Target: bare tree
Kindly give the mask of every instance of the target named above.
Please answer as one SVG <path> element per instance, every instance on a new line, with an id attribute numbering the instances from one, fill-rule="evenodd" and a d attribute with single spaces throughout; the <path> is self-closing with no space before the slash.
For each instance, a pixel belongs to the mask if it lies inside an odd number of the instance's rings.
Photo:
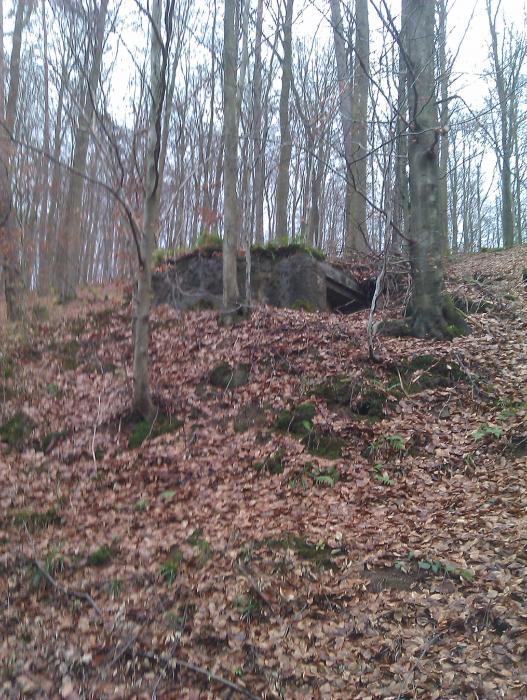
<path id="1" fill-rule="evenodd" d="M 508 248 L 513 246 L 515 241 L 514 228 L 514 208 L 512 184 L 512 161 L 514 142 L 514 136 L 516 125 L 512 123 L 512 118 L 515 113 L 514 104 L 518 97 L 518 87 L 522 69 L 527 53 L 527 45 L 524 39 L 515 40 L 509 30 L 509 41 L 504 37 L 501 42 L 501 47 L 498 41 L 497 19 L 501 3 L 499 0 L 494 10 L 492 0 L 486 0 L 486 6 L 491 38 L 491 54 L 493 69 L 493 77 L 496 89 L 498 100 L 499 137 L 495 139 L 494 143 L 501 176 L 501 219 L 504 247 Z"/>
<path id="2" fill-rule="evenodd" d="M 92 121 L 94 116 L 102 63 L 108 0 L 102 0 L 96 12 L 94 32 L 95 34 L 90 66 L 85 67 L 87 77 L 80 105 L 78 121 L 75 133 L 75 144 L 73 158 L 73 171 L 70 178 L 65 214 L 60 233 L 59 245 L 62 250 L 56 259 L 56 278 L 60 299 L 64 302 L 75 297 L 79 273 L 80 248 L 81 244 L 82 201 L 88 152 Z"/>
<path id="3" fill-rule="evenodd" d="M 239 300 L 239 294 L 237 278 L 238 201 L 237 190 L 238 166 L 237 74 L 237 55 L 235 23 L 236 9 L 236 0 L 226 0 L 224 18 L 224 47 L 223 52 L 224 74 L 223 99 L 224 107 L 224 225 L 223 250 L 223 304 L 227 311 L 232 310 Z"/>
<path id="4" fill-rule="evenodd" d="M 290 176 L 289 171 L 291 159 L 292 143 L 290 124 L 289 108 L 292 73 L 292 28 L 293 0 L 285 0 L 285 4 L 282 28 L 283 33 L 282 40 L 282 55 L 281 59 L 282 69 L 282 76 L 279 109 L 280 133 L 280 153 L 277 178 L 276 204 L 275 239 L 287 241 L 289 237 L 288 220 L 289 180 Z"/>

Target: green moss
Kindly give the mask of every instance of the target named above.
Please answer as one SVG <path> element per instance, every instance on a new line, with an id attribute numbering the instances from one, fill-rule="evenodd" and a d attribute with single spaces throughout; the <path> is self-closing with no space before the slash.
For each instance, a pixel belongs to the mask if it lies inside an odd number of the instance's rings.
<path id="1" fill-rule="evenodd" d="M 342 439 L 327 433 L 314 430 L 301 441 L 305 444 L 310 454 L 328 459 L 339 459 L 342 455 L 342 449 L 346 443 Z"/>
<path id="2" fill-rule="evenodd" d="M 312 313 L 316 312 L 317 310 L 313 303 L 309 300 L 302 298 L 298 298 L 300 299 L 295 300 L 291 306 L 292 310 L 302 310 L 307 312 Z"/>
<path id="3" fill-rule="evenodd" d="M 72 339 L 64 344 L 59 350 L 59 355 L 64 369 L 70 371 L 76 370 L 78 366 L 78 354 L 80 350 L 80 345 L 78 340 Z"/>
<path id="4" fill-rule="evenodd" d="M 40 322 L 44 322 L 49 321 L 49 312 L 48 308 L 42 305 L 38 304 L 32 308 L 32 314 L 35 321 Z"/>
<path id="5" fill-rule="evenodd" d="M 164 263 L 170 263 L 176 260 L 180 256 L 185 254 L 189 252 L 187 248 L 157 248 L 153 253 L 152 259 L 152 263 L 154 268 L 159 266 Z"/>
<path id="6" fill-rule="evenodd" d="M 195 247 L 199 249 L 210 251 L 221 251 L 223 246 L 223 242 L 221 237 L 217 234 L 203 232 L 198 238 Z"/>
<path id="7" fill-rule="evenodd" d="M 290 432 L 298 435 L 305 436 L 309 434 L 313 429 L 312 422 L 315 416 L 316 408 L 314 404 L 310 402 L 304 402 L 298 406 L 292 411 L 284 410 L 279 413 L 275 422 L 275 426 L 278 430 Z"/>
<path id="8" fill-rule="evenodd" d="M 103 545 L 96 550 L 88 556 L 87 561 L 87 565 L 95 567 L 101 567 L 109 564 L 112 558 L 113 554 L 111 548 L 107 545 Z"/>
<path id="9" fill-rule="evenodd" d="M 268 256 L 272 258 L 286 257 L 298 253 L 306 253 L 319 261 L 324 261 L 326 258 L 325 254 L 319 249 L 296 242 L 292 243 L 288 243 L 287 239 L 283 238 L 276 241 L 271 241 L 263 246 L 252 246 L 251 251 L 257 255 Z"/>
<path id="10" fill-rule="evenodd" d="M 142 420 L 134 424 L 129 441 L 129 448 L 134 449 L 138 447 L 148 438 L 155 438 L 165 434 L 174 432 L 182 426 L 183 422 L 162 414 L 157 416 L 153 423 L 146 420 Z"/>
<path id="11" fill-rule="evenodd" d="M 448 332 L 450 333 L 451 338 L 467 335 L 470 331 L 470 327 L 467 322 L 464 314 L 457 308 L 452 295 L 448 294 L 444 294 L 442 300 L 443 304 L 442 309 L 443 317 L 447 325 Z"/>
<path id="12" fill-rule="evenodd" d="M 183 554 L 177 547 L 171 554 L 169 558 L 160 566 L 160 573 L 165 582 L 169 585 L 173 584 L 178 574 L 181 563 L 183 560 Z"/>
<path id="13" fill-rule="evenodd" d="M 69 435 L 69 430 L 65 429 L 60 431 L 54 431 L 50 432 L 43 436 L 43 437 L 38 444 L 38 450 L 42 452 L 47 452 L 51 445 L 57 443 L 61 440 Z"/>
<path id="14" fill-rule="evenodd" d="M 24 510 L 11 515 L 11 520 L 14 526 L 18 527 L 22 527 L 32 533 L 45 529 L 50 526 L 62 522 L 59 514 L 57 508 L 53 507 L 45 511 Z"/>
<path id="15" fill-rule="evenodd" d="M 204 299 L 200 299 L 189 309 L 192 311 L 198 311 L 213 310 L 215 307 L 212 301 Z"/>
<path id="16" fill-rule="evenodd" d="M 293 550 L 300 558 L 313 564 L 319 568 L 330 569 L 334 569 L 338 568 L 334 557 L 341 556 L 345 553 L 343 549 L 335 549 L 323 542 L 311 543 L 305 538 L 288 532 L 283 538 L 279 539 L 268 538 L 261 543 L 273 550 L 278 550 L 282 549 Z"/>
<path id="17" fill-rule="evenodd" d="M 346 376 L 334 376 L 328 378 L 326 381 L 316 384 L 313 388 L 311 393 L 318 397 L 325 399 L 328 403 L 343 406 L 350 406 L 353 396 L 353 382 Z"/>
<path id="18" fill-rule="evenodd" d="M 14 375 L 14 362 L 12 358 L 4 356 L 0 356 L 0 378 L 7 380 L 12 379 Z"/>
<path id="19" fill-rule="evenodd" d="M 22 413 L 18 413 L 6 422 L 0 428 L 0 442 L 6 443 L 10 448 L 18 451 L 22 451 L 26 445 L 35 426 L 34 422 L 27 416 Z"/>
<path id="20" fill-rule="evenodd" d="M 284 460 L 284 451 L 280 448 L 274 452 L 263 460 L 255 463 L 254 467 L 257 471 L 266 472 L 272 475 L 277 475 L 283 473 L 285 467 Z"/>
<path id="21" fill-rule="evenodd" d="M 490 302 L 482 299 L 476 300 L 465 297 L 456 296 L 452 298 L 457 309 L 463 313 L 472 314 L 486 313 L 491 311 L 496 307 Z"/>
<path id="22" fill-rule="evenodd" d="M 398 398 L 404 394 L 416 394 L 422 391 L 442 387 L 449 387 L 466 378 L 465 373 L 456 362 L 451 361 L 428 354 L 415 356 L 398 364 L 391 364 L 389 369 L 393 377 L 389 388 Z"/>
<path id="23" fill-rule="evenodd" d="M 197 529 L 188 537 L 187 542 L 197 550 L 197 562 L 198 566 L 204 566 L 212 556 L 212 548 L 210 544 L 203 536 L 203 532 L 201 528 Z"/>
<path id="24" fill-rule="evenodd" d="M 209 383 L 217 388 L 232 389 L 243 386 L 247 383 L 250 371 L 250 365 L 243 363 L 233 367 L 228 362 L 222 362 L 212 370 L 209 376 Z"/>

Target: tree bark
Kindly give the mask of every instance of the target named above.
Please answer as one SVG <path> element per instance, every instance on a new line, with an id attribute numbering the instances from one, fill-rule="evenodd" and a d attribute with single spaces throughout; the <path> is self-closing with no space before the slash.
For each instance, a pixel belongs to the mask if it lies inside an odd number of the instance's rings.
<path id="1" fill-rule="evenodd" d="M 330 0 L 331 20 L 333 31 L 339 90 L 339 103 L 343 138 L 344 156 L 346 168 L 345 224 L 344 245 L 344 251 L 347 255 L 355 249 L 353 234 L 351 226 L 352 218 L 351 204 L 353 187 L 351 173 L 351 166 L 353 158 L 353 150 L 352 131 L 353 115 L 352 88 L 344 37 L 344 29 L 340 6 L 340 0 Z"/>
<path id="2" fill-rule="evenodd" d="M 447 39 L 447 17 L 446 0 L 438 0 L 439 18 L 438 45 L 439 63 L 440 123 L 442 129 L 440 147 L 439 176 L 439 208 L 441 245 L 444 256 L 448 254 L 449 247 L 448 224 L 448 169 L 449 135 L 448 129 L 449 113 L 448 93 L 450 78 L 450 68 L 448 64 L 446 47 Z"/>
<path id="3" fill-rule="evenodd" d="M 279 110 L 280 134 L 280 153 L 277 178 L 276 205 L 275 240 L 282 240 L 286 241 L 289 239 L 288 222 L 289 176 L 292 148 L 289 113 L 289 103 L 292 75 L 292 24 L 293 0 L 286 0 L 283 28 L 283 38 L 282 77 Z"/>
<path id="4" fill-rule="evenodd" d="M 79 275 L 80 244 L 82 216 L 82 199 L 87 162 L 91 126 L 95 110 L 95 104 L 101 72 L 105 25 L 108 6 L 108 0 L 101 0 L 96 19 L 94 48 L 85 91 L 81 101 L 81 106 L 75 136 L 75 142 L 72 166 L 75 172 L 71 173 L 64 217 L 60 232 L 59 245 L 60 250 L 56 260 L 56 279 L 60 300 L 64 302 L 74 298 Z"/>
<path id="5" fill-rule="evenodd" d="M 238 203 L 237 190 L 238 160 L 237 103 L 237 49 L 235 27 L 236 0 L 226 0 L 224 16 L 224 47 L 223 52 L 224 74 L 223 96 L 224 110 L 224 226 L 223 249 L 223 303 L 226 311 L 232 311 L 240 299 L 237 280 Z"/>
<path id="6" fill-rule="evenodd" d="M 263 20 L 263 0 L 258 0 L 256 23 L 254 68 L 253 77 L 253 137 L 254 159 L 253 179 L 254 215 L 254 237 L 257 244 L 263 244 L 264 240 L 264 147 L 262 135 L 262 52 Z"/>
<path id="7" fill-rule="evenodd" d="M 353 248 L 358 251 L 365 252 L 369 250 L 366 201 L 367 195 L 367 152 L 368 128 L 367 124 L 368 108 L 369 76 L 369 33 L 368 0 L 356 0 L 355 13 L 355 51 L 354 72 L 352 96 L 352 149 L 350 165 L 351 189 L 349 233 L 351 237 Z"/>
<path id="8" fill-rule="evenodd" d="M 6 306 L 8 319 L 14 321 L 22 320 L 24 314 L 24 286 L 20 259 L 21 249 L 12 193 L 11 152 L 11 147 L 5 134 L 0 134 L 0 185 L 1 189 L 0 204 L 0 255 L 3 259 Z M 9 75 L 9 87 L 6 106 L 5 123 L 8 133 L 12 135 L 14 130 L 20 83 L 20 59 L 23 29 L 30 16 L 32 5 L 28 5 L 25 0 L 19 0 L 16 7 Z"/>
<path id="9" fill-rule="evenodd" d="M 150 86 L 149 93 L 151 98 L 147 142 L 145 187 L 146 195 L 143 214 L 143 227 L 141 239 L 141 259 L 139 269 L 136 304 L 133 371 L 134 383 L 133 409 L 148 420 L 153 419 L 155 410 L 150 391 L 148 354 L 150 335 L 150 314 L 152 290 L 152 255 L 158 217 L 160 190 L 160 153 L 162 138 L 162 124 L 163 108 L 166 90 L 166 79 L 168 52 L 170 37 L 168 26 L 165 48 L 161 42 L 162 30 L 161 21 L 163 0 L 153 0 L 151 7 L 150 46 Z M 171 9 L 167 8 L 167 12 L 174 11 L 172 2 Z"/>
<path id="10" fill-rule="evenodd" d="M 410 332 L 417 337 L 451 338 L 455 333 L 453 326 L 459 319 L 450 305 L 446 304 L 443 295 L 443 264 L 442 260 L 439 203 L 439 174 L 438 153 L 439 135 L 434 73 L 435 3 L 424 0 L 408 0 L 408 16 L 402 19 L 406 22 L 408 43 L 406 52 L 410 100 L 409 176 L 410 184 L 410 232 L 409 251 L 413 286 L 410 325 Z M 456 332 L 464 330 L 460 326 Z"/>

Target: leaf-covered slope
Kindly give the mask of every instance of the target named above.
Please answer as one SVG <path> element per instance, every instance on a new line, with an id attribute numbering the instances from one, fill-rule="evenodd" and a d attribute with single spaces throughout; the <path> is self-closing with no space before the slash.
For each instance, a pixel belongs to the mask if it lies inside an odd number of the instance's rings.
<path id="1" fill-rule="evenodd" d="M 41 323 L 31 336 L 2 344 L 0 427 L 17 415 L 28 420 L 20 442 L 9 446 L 5 430 L 0 457 L 0 587 L 3 602 L 0 647 L 0 691 L 7 697 L 130 697 L 211 698 L 244 696 L 300 698 L 522 698 L 527 694 L 526 515 L 526 291 L 520 273 L 527 265 L 526 249 L 463 258 L 451 270 L 450 288 L 460 302 L 471 303 L 473 335 L 449 343 L 383 338 L 380 365 L 368 362 L 364 313 L 348 317 L 261 309 L 237 328 L 221 328 L 213 311 L 182 315 L 164 308 L 153 316 L 152 382 L 165 430 L 147 429 L 140 447 L 130 447 L 135 424 L 127 409 L 131 391 L 131 311 L 123 301 L 101 302 L 61 323 Z M 212 381 L 211 372 L 222 364 L 224 381 Z M 338 443 L 338 456 L 326 447 Z"/>

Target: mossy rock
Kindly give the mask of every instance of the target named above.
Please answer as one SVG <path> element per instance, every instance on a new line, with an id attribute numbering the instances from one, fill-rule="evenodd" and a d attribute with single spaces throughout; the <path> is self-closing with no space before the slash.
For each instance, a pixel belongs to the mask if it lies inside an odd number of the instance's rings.
<path id="1" fill-rule="evenodd" d="M 247 384 L 250 371 L 250 365 L 242 363 L 233 367 L 228 362 L 223 362 L 213 369 L 209 376 L 209 383 L 215 387 L 225 389 L 231 389 L 238 388 Z"/>
<path id="2" fill-rule="evenodd" d="M 53 507 L 45 511 L 24 510 L 11 515 L 11 520 L 14 526 L 18 527 L 22 527 L 32 533 L 45 529 L 50 526 L 61 522 L 61 518 L 56 507 Z"/>
<path id="3" fill-rule="evenodd" d="M 172 433 L 182 427 L 183 422 L 168 416 L 161 414 L 152 422 L 145 420 L 141 420 L 134 424 L 129 441 L 129 448 L 134 449 L 138 447 L 148 438 L 155 438 L 165 434 Z"/>
<path id="4" fill-rule="evenodd" d="M 337 405 L 349 408 L 352 414 L 375 420 L 381 419 L 384 415 L 384 411 L 387 400 L 387 394 L 383 389 L 368 382 L 359 383 L 345 376 L 334 376 L 315 386 L 311 392 L 315 395 L 323 398 L 330 404 Z"/>
<path id="5" fill-rule="evenodd" d="M 28 442 L 35 425 L 35 424 L 29 417 L 22 413 L 18 413 L 0 427 L 0 442 L 6 443 L 10 448 L 18 451 L 22 451 Z"/>
<path id="6" fill-rule="evenodd" d="M 308 436 L 313 430 L 313 422 L 316 412 L 316 405 L 310 402 L 304 402 L 291 411 L 287 410 L 282 410 L 278 415 L 275 422 L 275 426 L 278 430 L 283 431 L 290 432 L 303 437 Z"/>
<path id="7" fill-rule="evenodd" d="M 329 569 L 333 570 L 338 569 L 338 565 L 335 560 L 336 557 L 345 555 L 345 550 L 342 548 L 335 549 L 323 542 L 319 542 L 314 544 L 310 542 L 304 537 L 291 533 L 287 533 L 283 538 L 279 539 L 268 538 L 261 543 L 273 550 L 292 550 L 302 559 L 314 565 L 318 568 Z"/>
<path id="8" fill-rule="evenodd" d="M 466 374 L 457 363 L 452 361 L 429 354 L 415 356 L 398 364 L 392 364 L 389 369 L 394 378 L 389 388 L 395 395 L 400 397 L 404 394 L 416 394 L 425 390 L 452 386 L 466 378 Z"/>

